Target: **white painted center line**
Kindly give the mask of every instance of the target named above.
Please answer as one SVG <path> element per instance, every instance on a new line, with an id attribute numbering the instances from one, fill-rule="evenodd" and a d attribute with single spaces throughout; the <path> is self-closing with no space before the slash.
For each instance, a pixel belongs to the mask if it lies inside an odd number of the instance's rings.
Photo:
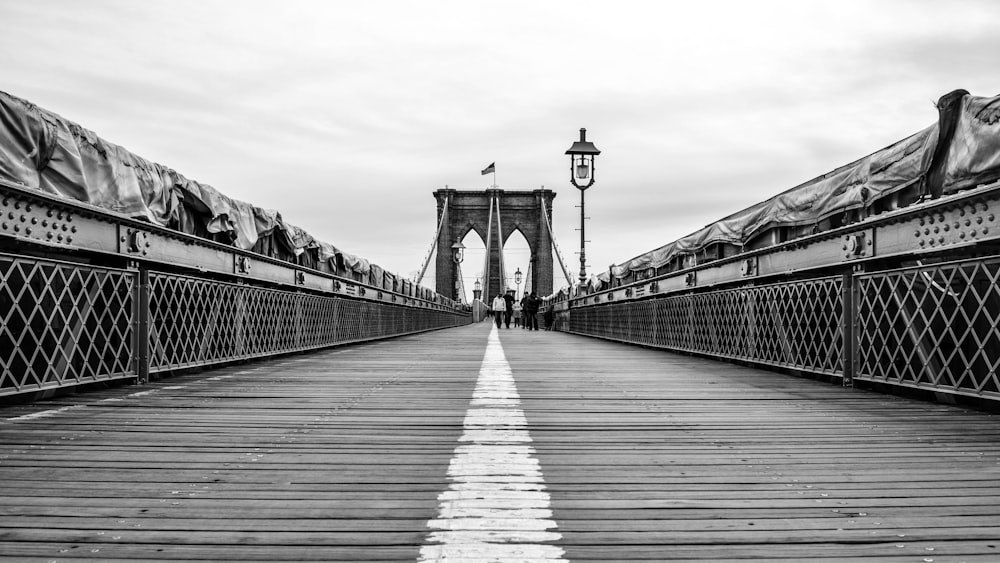
<path id="1" fill-rule="evenodd" d="M 440 494 L 438 517 L 429 521 L 428 526 L 432 531 L 421 549 L 419 562 L 452 562 L 456 561 L 557 563 L 565 562 L 563 549 L 550 543 L 562 538 L 552 517 L 549 495 L 545 488 L 542 471 L 533 449 L 511 369 L 505 358 L 497 330 L 492 328 L 473 397 L 464 420 L 464 431 L 448 468 L 449 488 Z"/>
<path id="2" fill-rule="evenodd" d="M 53 416 L 59 413 L 87 407 L 81 404 L 79 405 L 72 405 L 55 409 L 37 412 L 12 418 L 7 418 L 6 421 L 11 422 L 16 422 L 32 420 Z"/>

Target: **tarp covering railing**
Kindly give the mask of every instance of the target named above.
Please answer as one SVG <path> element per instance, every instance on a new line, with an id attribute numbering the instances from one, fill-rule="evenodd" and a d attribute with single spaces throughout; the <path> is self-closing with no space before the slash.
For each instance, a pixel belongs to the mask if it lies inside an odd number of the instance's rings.
<path id="1" fill-rule="evenodd" d="M 69 120 L 20 98 L 0 91 L 0 179 L 41 191 L 66 199 L 82 202 L 126 216 L 305 266 L 336 273 L 339 265 L 366 280 L 395 283 L 396 276 L 386 276 L 384 270 L 359 257 L 317 240 L 305 230 L 285 222 L 280 213 L 231 198 L 211 186 L 190 179 L 170 168 L 140 157 Z"/>
<path id="2" fill-rule="evenodd" d="M 939 122 L 878 151 L 726 217 L 691 234 L 612 267 L 609 273 L 617 278 L 664 266 L 679 256 L 695 254 L 713 244 L 722 243 L 743 247 L 765 231 L 779 227 L 814 227 L 818 232 L 823 221 L 846 212 L 880 206 L 876 212 L 890 210 L 909 202 L 886 203 L 893 194 L 918 185 L 920 196 L 939 197 L 1000 178 L 1000 96 L 987 98 L 972 96 L 963 90 L 957 90 L 942 97 L 938 104 Z M 589 284 L 597 289 L 610 277 L 605 271 L 603 280 L 596 275 Z"/>

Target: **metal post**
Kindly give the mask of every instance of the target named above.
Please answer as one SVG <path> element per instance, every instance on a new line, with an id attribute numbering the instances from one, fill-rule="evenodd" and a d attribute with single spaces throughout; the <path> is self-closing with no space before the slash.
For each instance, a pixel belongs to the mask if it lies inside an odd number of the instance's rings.
<path id="1" fill-rule="evenodd" d="M 150 289 L 149 270 L 142 268 L 137 271 L 137 282 L 133 296 L 134 331 L 133 336 L 133 345 L 136 376 L 138 384 L 145 384 L 149 382 L 150 360 L 149 348 L 150 332 Z"/>
<path id="2" fill-rule="evenodd" d="M 763 357 L 759 349 L 758 344 L 759 329 L 758 324 L 758 304 L 762 291 L 751 284 L 743 293 L 745 297 L 744 305 L 747 319 L 746 354 L 751 357 L 758 358 Z"/>
<path id="3" fill-rule="evenodd" d="M 579 278 L 581 283 L 586 282 L 585 263 L 585 219 L 584 196 L 584 190 L 580 189 L 581 201 L 580 207 L 581 211 L 580 236 L 580 269 Z"/>
<path id="4" fill-rule="evenodd" d="M 843 317 L 842 324 L 844 348 L 843 352 L 842 383 L 843 387 L 853 387 L 853 378 L 857 369 L 858 353 L 858 284 L 853 273 L 849 272 L 844 274 L 842 278 L 842 307 Z"/>
<path id="5" fill-rule="evenodd" d="M 295 312 L 294 323 L 294 345 L 297 350 L 303 348 L 308 341 L 304 332 L 306 324 L 304 317 L 305 304 L 304 303 L 306 296 L 302 291 L 297 291 L 294 295 Z"/>

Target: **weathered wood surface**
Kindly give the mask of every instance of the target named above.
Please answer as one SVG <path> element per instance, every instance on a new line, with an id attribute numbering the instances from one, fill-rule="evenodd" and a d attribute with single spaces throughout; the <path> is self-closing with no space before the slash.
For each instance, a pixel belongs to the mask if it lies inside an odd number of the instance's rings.
<path id="1" fill-rule="evenodd" d="M 716 362 L 558 333 L 503 329 L 499 335 L 514 376 L 561 537 L 558 543 L 568 560 L 739 560 L 1000 561 L 1000 421 L 994 416 L 954 407 L 917 402 Z M 449 486 L 447 472 L 472 395 L 490 327 L 484 324 L 283 358 L 168 379 L 143 387 L 123 387 L 0 411 L 0 553 L 4 560 L 134 559 L 415 561 L 438 513 L 438 495 Z"/>

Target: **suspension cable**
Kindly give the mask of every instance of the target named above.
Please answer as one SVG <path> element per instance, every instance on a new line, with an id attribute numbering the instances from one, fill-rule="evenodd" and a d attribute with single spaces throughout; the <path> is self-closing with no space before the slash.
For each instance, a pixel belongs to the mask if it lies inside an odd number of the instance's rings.
<path id="1" fill-rule="evenodd" d="M 422 281 L 435 250 L 441 230 L 445 221 L 448 211 L 449 198 L 446 196 L 440 221 L 437 227 L 435 235 L 430 248 L 416 281 L 416 285 L 420 285 Z"/>
<path id="2" fill-rule="evenodd" d="M 524 281 L 525 283 L 525 293 L 530 293 L 529 288 L 531 287 L 532 279 L 532 265 L 530 260 L 527 267 L 527 272 L 526 272 Z"/>
<path id="3" fill-rule="evenodd" d="M 456 264 L 457 278 L 457 286 L 456 290 L 459 302 L 464 304 L 467 302 L 463 276 L 461 268 L 461 263 Z"/>
<path id="4" fill-rule="evenodd" d="M 569 286 L 573 287 L 573 282 L 565 263 L 565 261 L 559 248 L 555 236 L 548 218 L 547 210 L 545 204 L 544 198 L 541 198 L 542 213 L 550 238 L 552 246 L 555 251 L 560 266 Z"/>

